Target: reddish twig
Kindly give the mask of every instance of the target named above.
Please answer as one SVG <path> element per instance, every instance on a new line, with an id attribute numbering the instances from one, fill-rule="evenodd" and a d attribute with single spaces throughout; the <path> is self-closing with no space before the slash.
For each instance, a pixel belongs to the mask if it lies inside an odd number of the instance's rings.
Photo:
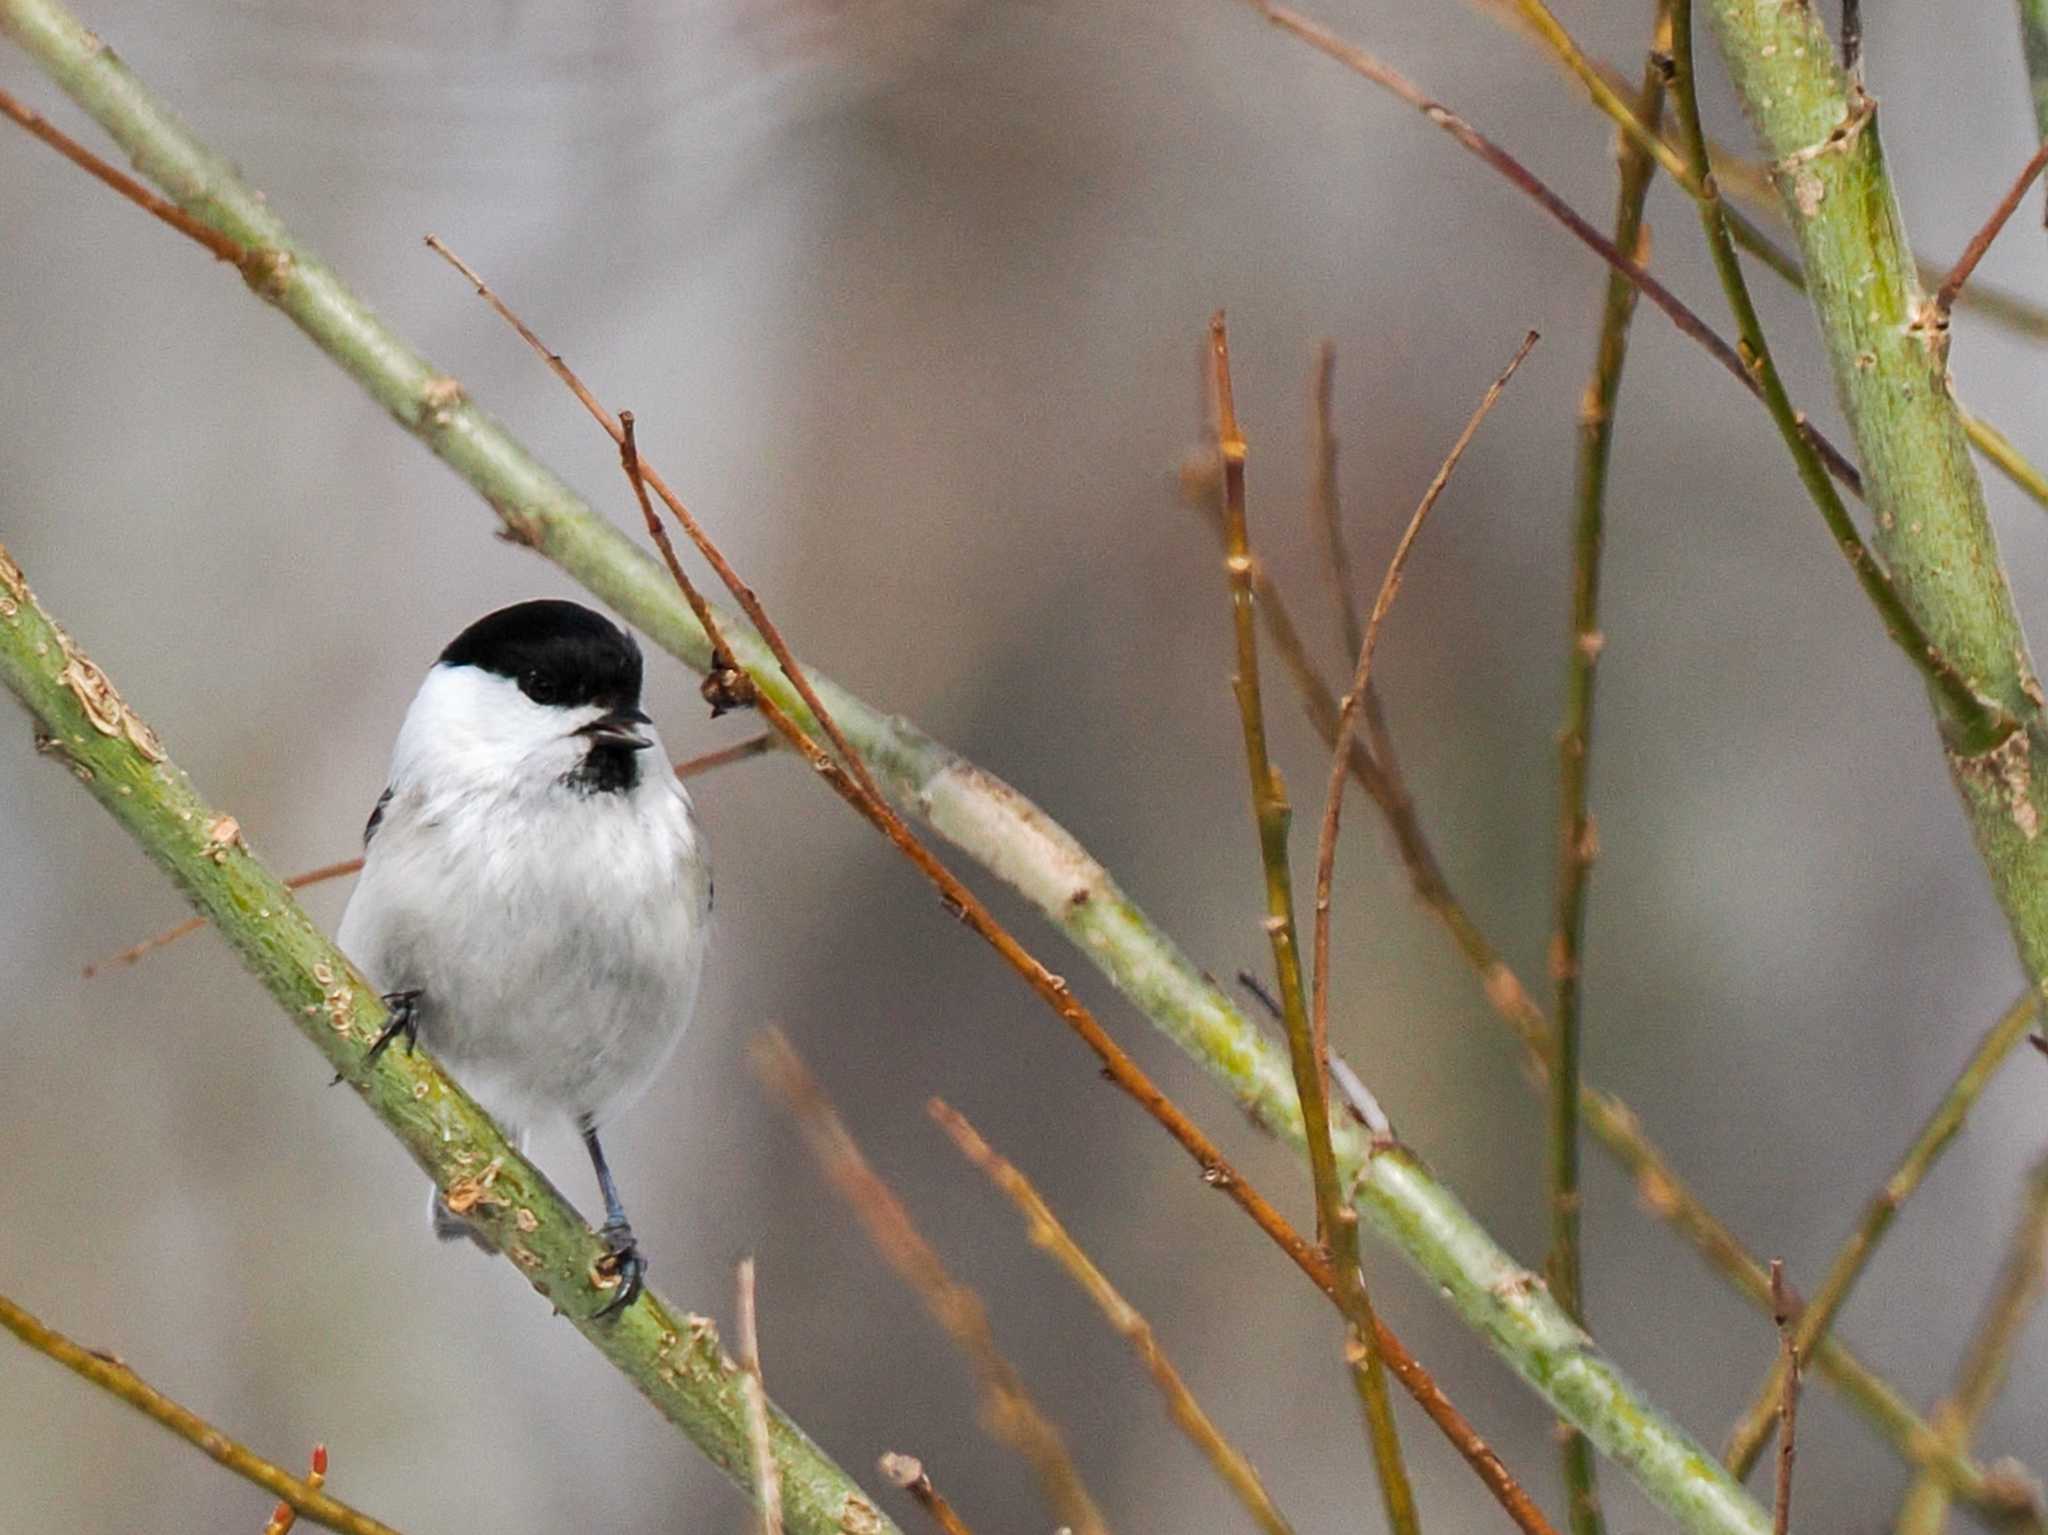
<path id="1" fill-rule="evenodd" d="M 1070 1233 L 1023 1171 L 988 1144 L 966 1117 L 936 1097 L 928 1100 L 927 1111 L 971 1164 L 984 1174 L 1016 1207 L 1025 1220 L 1032 1243 L 1050 1253 L 1065 1272 L 1088 1295 L 1113 1329 L 1128 1342 L 1161 1393 L 1169 1414 L 1266 1535 L 1294 1535 L 1249 1459 L 1227 1438 L 1203 1408 L 1165 1352 L 1148 1320 L 1127 1300 Z"/>
<path id="2" fill-rule="evenodd" d="M 195 218 L 83 146 L 13 96 L 0 89 L 0 114 L 8 117 L 83 170 L 219 258 L 249 274 L 263 256 Z"/>
<path id="3" fill-rule="evenodd" d="M 1511 183 L 1653 302 L 1685 336 L 1699 344 L 1754 397 L 1764 398 L 1761 386 L 1732 345 L 1639 263 L 1620 249 L 1515 157 L 1378 58 L 1302 14 L 1270 0 L 1244 0 L 1269 22 L 1303 41 L 1414 108 Z M 1833 475 L 1856 496 L 1862 496 L 1861 476 L 1850 460 L 1814 427 L 1805 423 L 1801 429 Z"/>
<path id="4" fill-rule="evenodd" d="M 2048 143 L 2044 143 L 2030 158 L 1997 206 L 1969 242 L 1939 286 L 1932 300 L 1932 309 L 1935 327 L 1945 329 L 1956 298 L 2035 180 L 2048 165 Z"/>
<path id="5" fill-rule="evenodd" d="M 983 1390 L 984 1426 L 1031 1462 L 1054 1517 L 1080 1535 L 1106 1535 L 1107 1526 L 1082 1481 L 1060 1430 L 1042 1413 L 996 1339 L 981 1299 L 971 1288 L 954 1278 L 887 1183 L 875 1172 L 828 1098 L 781 1031 L 770 1029 L 757 1040 L 751 1053 L 754 1067 L 795 1118 L 829 1182 L 849 1204 L 883 1259 L 917 1294 L 922 1303 L 967 1358 Z"/>
<path id="6" fill-rule="evenodd" d="M 929 1515 L 943 1535 L 973 1535 L 971 1531 L 944 1496 L 938 1492 L 921 1461 L 915 1457 L 893 1451 L 884 1453 L 879 1459 L 878 1468 L 883 1477 L 907 1493 Z"/>
<path id="7" fill-rule="evenodd" d="M 828 786 L 893 843 L 939 890 L 943 905 L 996 951 L 1100 1061 L 1104 1077 L 1165 1128 L 1201 1168 L 1206 1182 L 1227 1192 L 1328 1294 L 1336 1294 L 1330 1267 L 1269 1206 L 1244 1186 L 1216 1146 L 1112 1038 L 1061 978 L 1050 971 L 997 920 L 982 901 L 945 867 L 879 796 L 868 794 L 764 690 L 755 703 L 764 720 L 811 765 Z M 1522 1528 L 1533 1533 L 1550 1529 L 1533 1503 L 1494 1453 L 1391 1331 L 1382 1326 L 1376 1338 L 1391 1370 Z M 476 286 L 480 296 L 535 350 L 598 422 L 624 446 L 624 432 L 576 376 L 472 270 L 437 240 L 433 245 Z M 637 454 L 628 471 L 675 510 L 681 504 Z M 705 629 L 715 654 L 723 642 L 714 616 Z M 670 561 L 671 574 L 688 590 L 678 563 Z M 703 538 L 693 519 L 687 526 Z M 728 569 L 721 556 L 712 564 Z"/>

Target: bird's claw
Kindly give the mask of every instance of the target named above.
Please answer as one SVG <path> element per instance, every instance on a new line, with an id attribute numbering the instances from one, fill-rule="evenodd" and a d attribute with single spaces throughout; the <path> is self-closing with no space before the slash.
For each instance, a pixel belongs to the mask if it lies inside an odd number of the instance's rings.
<path id="1" fill-rule="evenodd" d="M 419 1030 L 419 1015 L 418 1000 L 422 993 L 418 988 L 385 994 L 382 999 L 390 1013 L 389 1021 L 371 1045 L 364 1058 L 365 1065 L 373 1065 L 395 1038 L 403 1037 L 408 1055 L 415 1053 Z"/>
<path id="2" fill-rule="evenodd" d="M 594 1267 L 594 1273 L 602 1278 L 611 1280 L 614 1287 L 610 1299 L 594 1313 L 594 1318 L 601 1319 L 621 1313 L 643 1292 L 646 1261 L 638 1250 L 636 1237 L 629 1225 L 622 1221 L 609 1221 L 597 1232 L 607 1250 Z"/>

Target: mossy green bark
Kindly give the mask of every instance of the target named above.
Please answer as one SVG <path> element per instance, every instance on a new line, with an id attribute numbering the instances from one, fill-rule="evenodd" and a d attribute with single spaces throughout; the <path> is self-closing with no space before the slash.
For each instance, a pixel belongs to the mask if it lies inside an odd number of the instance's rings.
<path id="1" fill-rule="evenodd" d="M 1857 443 L 1875 526 L 1872 543 L 1930 641 L 1975 689 L 2008 710 L 2021 727 L 1988 750 L 1963 741 L 1937 698 L 1935 708 L 1953 776 L 1968 807 L 1973 834 L 2029 975 L 2037 985 L 2048 978 L 2048 838 L 2042 837 L 2042 700 L 1948 378 L 1948 336 L 1919 283 L 1884 160 L 1876 103 L 1841 69 L 1817 8 L 1774 0 L 1710 0 L 1713 24 L 1736 85 L 1762 142 L 1804 256 L 1809 297 L 1827 350 L 1839 398 Z"/>
<path id="2" fill-rule="evenodd" d="M 34 718 L 38 748 L 72 773 L 207 917 L 297 1027 L 408 1150 L 453 1206 L 482 1228 L 532 1285 L 735 1483 L 751 1490 L 753 1471 L 741 1372 L 723 1352 L 709 1319 L 677 1313 L 651 1292 L 612 1319 L 594 1319 L 607 1297 L 603 1245 L 570 1205 L 428 1055 L 391 1048 L 372 1066 L 364 1056 L 388 1017 L 378 996 L 303 912 L 280 880 L 257 859 L 235 819 L 207 803 L 111 682 L 41 607 L 4 547 L 0 545 L 0 680 Z M 803 1535 L 891 1535 L 894 1529 L 865 1494 L 788 1419 L 771 1408 L 771 1432 L 788 1528 Z"/>
<path id="3" fill-rule="evenodd" d="M 191 214 L 274 259 L 250 262 L 252 291 L 287 315 L 395 419 L 466 480 L 493 507 L 508 535 L 547 557 L 672 654 L 701 671 L 709 662 L 709 643 L 665 573 L 361 303 L 324 264 L 294 240 L 268 204 L 157 101 L 119 59 L 54 0 L 0 0 L 0 27 L 123 147 L 137 167 Z M 1274 1134 L 1301 1150 L 1302 1126 L 1288 1058 L 1151 922 L 1084 847 L 1029 800 L 901 720 L 882 714 L 812 671 L 813 685 L 890 795 L 1032 900 L 1135 1005 Z M 1423 1272 L 1520 1375 L 1696 1535 L 1762 1535 L 1769 1519 L 1696 1442 L 1650 1403 L 1555 1303 L 1542 1280 L 1507 1255 L 1446 1187 L 1405 1150 L 1375 1146 L 1354 1125 L 1335 1127 L 1339 1166 L 1364 1216 Z M 800 722 L 811 716 L 757 638 L 721 613 L 736 659 Z M 581 1248 L 542 1259 L 551 1284 L 563 1284 L 596 1256 Z M 723 1465 L 744 1465 L 743 1437 L 702 1442 Z M 738 1403 L 731 1377 L 704 1375 L 699 1388 Z M 740 1417 L 702 1419 L 738 1436 Z"/>

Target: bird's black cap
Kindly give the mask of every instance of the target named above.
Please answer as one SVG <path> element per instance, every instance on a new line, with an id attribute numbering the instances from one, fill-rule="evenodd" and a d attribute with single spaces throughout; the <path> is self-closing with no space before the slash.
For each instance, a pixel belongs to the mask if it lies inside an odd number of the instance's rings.
<path id="1" fill-rule="evenodd" d="M 603 616 L 576 603 L 560 600 L 534 600 L 498 610 L 470 625 L 440 654 L 439 663 L 448 666 L 469 666 L 514 680 L 526 695 L 538 703 L 568 707 L 597 705 L 612 711 L 637 708 L 641 692 L 643 663 L 636 641 Z"/>

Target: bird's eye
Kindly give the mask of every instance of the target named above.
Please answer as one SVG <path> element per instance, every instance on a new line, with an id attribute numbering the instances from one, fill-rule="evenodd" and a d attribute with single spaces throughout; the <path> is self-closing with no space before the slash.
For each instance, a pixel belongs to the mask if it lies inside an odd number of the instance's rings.
<path id="1" fill-rule="evenodd" d="M 541 672 L 530 672 L 521 679 L 521 690 L 533 701 L 540 704 L 553 704 L 559 700 L 560 690 L 554 679 Z"/>

